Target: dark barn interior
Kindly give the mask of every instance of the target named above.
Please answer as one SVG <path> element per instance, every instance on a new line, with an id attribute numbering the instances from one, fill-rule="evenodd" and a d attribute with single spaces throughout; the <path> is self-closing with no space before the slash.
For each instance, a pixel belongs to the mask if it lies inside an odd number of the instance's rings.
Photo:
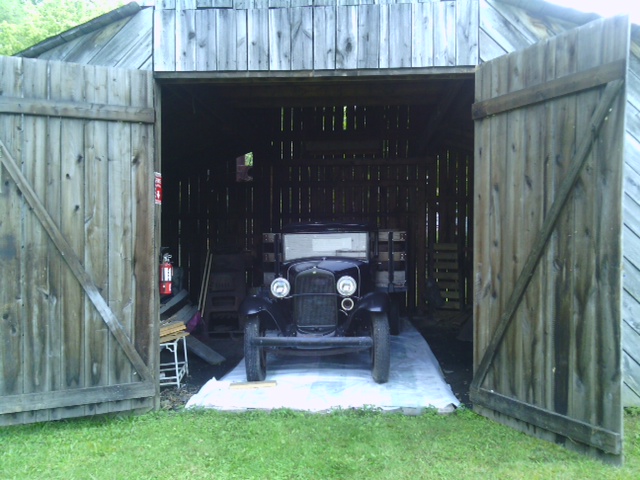
<path id="1" fill-rule="evenodd" d="M 183 284 L 195 302 L 202 285 L 205 265 L 208 254 L 241 256 L 245 290 L 261 284 L 261 235 L 292 222 L 322 221 L 372 223 L 380 228 L 406 230 L 408 237 L 408 275 L 407 314 L 425 313 L 431 278 L 435 281 L 445 302 L 444 310 L 463 311 L 471 300 L 472 240 L 473 125 L 471 113 L 474 91 L 473 75 L 399 75 L 391 77 L 264 78 L 167 81 L 162 84 L 161 129 L 163 189 L 162 242 L 184 273 Z"/>

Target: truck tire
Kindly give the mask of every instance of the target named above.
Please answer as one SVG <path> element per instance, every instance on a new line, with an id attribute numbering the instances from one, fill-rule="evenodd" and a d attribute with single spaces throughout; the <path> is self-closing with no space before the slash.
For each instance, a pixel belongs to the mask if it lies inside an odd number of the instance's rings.
<path id="1" fill-rule="evenodd" d="M 390 362 L 390 337 L 388 316 L 384 313 L 372 313 L 371 318 L 372 328 L 371 333 L 373 341 L 372 354 L 372 376 L 374 381 L 380 384 L 385 383 L 389 380 Z"/>
<path id="2" fill-rule="evenodd" d="M 260 323 L 260 318 L 256 315 L 251 315 L 247 317 L 244 328 L 244 349 L 246 373 L 247 381 L 263 381 L 266 376 L 266 353 L 263 348 L 251 344 L 252 339 L 261 336 L 261 333 L 264 333 L 264 328 L 261 332 Z"/>

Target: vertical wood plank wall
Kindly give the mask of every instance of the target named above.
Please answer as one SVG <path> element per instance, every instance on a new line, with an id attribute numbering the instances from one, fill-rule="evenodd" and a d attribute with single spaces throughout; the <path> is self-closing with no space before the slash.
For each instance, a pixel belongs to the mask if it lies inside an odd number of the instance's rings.
<path id="1" fill-rule="evenodd" d="M 154 19 L 154 72 L 191 71 L 259 71 L 367 69 L 469 66 L 478 63 L 478 0 L 406 2 L 340 1 L 225 1 L 165 1 L 157 2 Z"/>
<path id="2" fill-rule="evenodd" d="M 638 80 L 640 69 L 638 58 L 638 47 L 632 45 L 631 68 L 627 80 L 628 109 L 626 123 L 625 150 L 625 175 L 623 205 L 624 226 L 623 235 L 624 244 L 623 337 L 623 361 L 624 375 L 623 402 L 624 406 L 640 406 L 640 325 L 637 320 L 640 316 L 640 275 L 637 271 L 640 267 L 640 227 L 635 220 L 640 213 L 637 209 L 638 200 L 640 196 L 638 172 L 640 172 L 640 122 L 637 117 L 640 106 L 640 87 Z M 481 63 L 525 47 L 541 40 L 555 36 L 574 25 L 543 15 L 533 17 L 525 10 L 493 0 L 480 0 L 479 49 L 479 59 Z"/>
<path id="3" fill-rule="evenodd" d="M 167 215 L 178 232 L 173 249 L 178 252 L 180 264 L 187 269 L 187 289 L 198 290 L 201 276 L 200 257 L 208 247 L 223 252 L 243 250 L 252 253 L 259 263 L 262 232 L 279 231 L 285 224 L 310 221 L 370 223 L 381 227 L 408 231 L 413 276 L 408 304 L 412 308 L 424 308 L 426 278 L 433 275 L 430 253 L 437 243 L 459 245 L 460 257 L 455 259 L 459 266 L 470 265 L 471 185 L 468 174 L 473 168 L 471 151 L 440 146 L 433 154 L 419 156 L 412 152 L 428 118 L 425 106 L 338 106 L 333 107 L 304 107 L 269 109 L 259 117 L 259 123 L 270 127 L 265 134 L 271 149 L 254 151 L 253 182 L 235 182 L 235 159 L 217 159 L 211 169 L 183 177 L 167 194 L 178 198 L 177 210 Z M 469 267 L 446 285 L 444 293 L 454 309 L 465 306 L 470 296 Z M 262 274 L 257 274 L 253 280 L 256 285 L 262 281 Z"/>
<path id="4" fill-rule="evenodd" d="M 155 71 L 193 70 L 202 72 L 258 70 L 323 70 L 341 68 L 388 68 L 399 66 L 475 65 L 522 48 L 571 28 L 574 24 L 545 15 L 533 15 L 525 9 L 494 0 L 476 0 L 448 2 L 385 0 L 158 0 L 155 9 L 144 9 L 135 16 L 112 23 L 101 29 L 45 52 L 41 57 L 74 62 L 144 69 L 152 69 L 151 54 L 154 46 Z M 624 327 L 625 405 L 640 405 L 640 327 L 635 319 L 639 318 L 637 289 L 640 253 L 636 251 L 640 234 L 635 224 L 639 181 L 636 177 L 640 144 L 638 66 L 636 57 L 629 75 L 624 210 L 625 287 L 623 301 Z M 227 185 L 215 189 L 220 198 L 206 202 L 225 212 L 216 213 L 219 223 L 235 217 L 232 205 L 253 205 L 253 186 Z M 180 211 L 189 212 L 199 202 L 187 200 L 187 193 L 206 198 L 207 186 L 215 177 L 183 180 Z M 193 220 L 199 233 L 218 229 L 202 220 Z M 48 130 L 54 121 L 50 119 L 46 127 L 35 121 L 28 127 L 35 131 Z M 48 190 L 52 201 L 58 197 L 56 183 L 50 182 Z M 252 237 L 255 226 L 248 221 L 242 238 Z M 283 42 L 283 32 L 291 35 L 289 45 Z M 430 223 L 435 221 L 435 209 L 429 209 Z M 191 213 L 185 217 L 183 225 L 191 225 Z M 393 28 L 396 21 L 405 23 L 401 28 Z M 182 251 L 188 242 L 197 242 L 184 238 Z M 12 130 L 13 137 L 25 135 Z M 263 10 L 249 13 L 250 8 Z M 45 181 L 34 177 L 34 183 Z M 245 246 L 255 244 L 247 240 Z"/>
<path id="5" fill-rule="evenodd" d="M 640 406 L 640 58 L 635 55 L 630 55 L 630 67 L 627 77 L 627 104 L 623 209 L 623 291 L 622 295 L 623 307 L 622 315 L 623 347 L 623 405 L 628 406 Z"/>
<path id="6" fill-rule="evenodd" d="M 614 432 L 620 431 L 619 375 L 620 309 L 621 218 L 622 144 L 625 104 L 624 93 L 620 93 L 611 107 L 611 111 L 544 248 L 542 255 L 502 340 L 486 377 L 484 388 L 493 393 L 588 423 L 599 425 Z M 490 343 L 530 251 L 570 169 L 572 157 L 592 128 L 588 123 L 602 94 L 602 87 L 555 98 L 542 106 L 534 104 L 483 118 L 476 126 L 477 145 L 474 195 L 478 201 L 474 226 L 476 240 L 474 251 L 475 278 L 476 366 Z M 477 73 L 479 101 L 616 61 L 625 60 L 625 19 L 605 30 L 601 21 L 581 28 L 580 33 L 553 38 L 537 47 L 537 55 L 524 58 L 521 52 L 499 58 Z M 525 133 L 522 124 L 529 125 Z"/>
<path id="7" fill-rule="evenodd" d="M 82 118 L 81 114 L 58 114 L 55 108 L 45 109 L 48 101 L 65 110 L 84 109 L 141 110 L 153 109 L 153 87 L 150 73 L 30 59 L 0 58 L 0 100 L 9 100 L 0 104 L 0 138 L 102 296 L 152 372 L 158 343 L 154 328 L 156 261 L 154 254 L 153 191 L 153 166 L 154 152 L 152 120 L 116 121 L 103 118 Z M 23 423 L 153 407 L 155 389 L 150 383 L 144 394 L 127 395 L 128 388 L 141 381 L 98 310 L 90 300 L 6 168 L 0 166 L 0 268 L 3 272 L 0 294 L 0 424 Z M 13 110 L 17 102 L 44 102 L 44 111 L 36 115 Z M 26 401 L 25 413 L 11 413 Z"/>

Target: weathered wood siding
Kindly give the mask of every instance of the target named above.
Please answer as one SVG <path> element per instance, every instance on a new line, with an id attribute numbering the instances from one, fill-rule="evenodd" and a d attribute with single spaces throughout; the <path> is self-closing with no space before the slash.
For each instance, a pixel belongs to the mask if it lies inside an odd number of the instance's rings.
<path id="1" fill-rule="evenodd" d="M 625 144 L 625 156 L 623 214 L 624 223 L 623 232 L 623 309 L 622 313 L 623 325 L 623 405 L 628 406 L 640 406 L 640 59 L 632 54 L 627 79 L 627 110 Z"/>
<path id="2" fill-rule="evenodd" d="M 61 40 L 59 45 L 43 52 L 35 51 L 37 58 L 62 61 L 82 64 L 106 66 L 138 70 L 151 70 L 152 65 L 153 23 L 153 8 L 144 8 L 135 14 L 122 19 L 116 19 L 111 23 L 93 30 L 91 22 L 85 29 L 90 31 L 84 35 L 76 36 L 68 41 Z M 32 56 L 31 52 L 27 51 L 22 56 Z"/>
<path id="3" fill-rule="evenodd" d="M 153 194 L 153 87 L 151 73 L 15 58 L 0 58 L 0 268 L 3 274 L 0 290 L 0 424 L 23 423 L 153 407 L 158 393 L 155 376 L 157 343 L 156 262 L 154 253 Z"/>
<path id="4" fill-rule="evenodd" d="M 75 62 L 151 69 L 152 48 L 155 43 L 155 70 L 159 72 L 189 71 L 208 72 L 362 69 L 465 65 L 476 65 L 551 37 L 593 19 L 593 15 L 583 14 L 535 0 L 473 0 L 450 2 L 390 0 L 159 0 L 154 15 L 152 8 L 144 9 L 133 17 L 119 20 L 43 53 L 41 57 Z M 636 179 L 639 134 L 636 129 L 638 104 L 637 66 L 633 66 L 629 78 L 629 96 L 625 153 L 625 215 L 624 331 L 625 405 L 640 405 L 640 346 L 637 340 L 637 290 L 634 269 L 640 261 L 634 258 L 640 233 L 634 227 L 634 207 L 637 202 Z M 631 51 L 640 56 L 637 26 Z M 154 21 L 156 26 L 154 39 L 151 34 Z"/>
<path id="5" fill-rule="evenodd" d="M 276 71 L 378 69 L 468 66 L 476 65 L 478 60 L 478 0 L 408 2 L 356 1 L 226 1 L 165 1 L 157 3 L 154 21 L 154 72 L 193 71 Z"/>
<path id="6" fill-rule="evenodd" d="M 618 456 L 621 452 L 621 392 L 622 190 L 626 60 L 629 52 L 627 19 L 617 18 L 613 21 L 598 21 L 483 65 L 477 72 L 475 188 L 474 306 L 476 373 L 471 391 L 472 402 L 501 413 L 496 417 L 515 426 L 521 426 L 514 418 L 547 430 L 563 435 L 571 431 L 567 445 L 586 445 Z"/>
<path id="7" fill-rule="evenodd" d="M 525 48 L 530 45 L 544 39 L 549 38 L 576 26 L 576 24 L 547 16 L 534 14 L 529 11 L 499 0 L 478 0 L 480 16 L 478 37 L 479 41 L 479 63 L 485 62 L 511 52 Z"/>
<path id="8" fill-rule="evenodd" d="M 623 376 L 624 380 L 623 401 L 624 406 L 640 406 L 640 323 L 638 322 L 640 294 L 640 278 L 637 271 L 640 266 L 640 224 L 635 220 L 640 212 L 636 207 L 640 201 L 639 178 L 640 166 L 640 120 L 638 120 L 640 108 L 640 86 L 638 80 L 640 73 L 638 62 L 639 49 L 636 30 L 636 41 L 631 44 L 632 59 L 628 82 L 627 133 L 625 140 L 624 224 L 624 249 L 623 336 Z M 570 20 L 549 16 L 549 12 L 562 15 L 562 9 L 539 2 L 529 2 L 525 0 L 510 0 L 506 3 L 498 0 L 480 0 L 480 23 L 479 40 L 480 62 L 485 62 L 510 52 L 522 49 L 534 43 L 557 35 L 576 26 L 575 21 L 584 22 L 593 20 L 592 16 L 585 14 L 571 16 Z M 518 2 L 531 9 L 518 8 Z"/>

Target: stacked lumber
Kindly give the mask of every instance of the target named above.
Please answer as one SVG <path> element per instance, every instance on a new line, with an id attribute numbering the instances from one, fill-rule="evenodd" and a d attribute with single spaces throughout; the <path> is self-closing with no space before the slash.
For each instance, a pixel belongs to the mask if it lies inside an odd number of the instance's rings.
<path id="1" fill-rule="evenodd" d="M 193 317 L 197 311 L 197 307 L 191 304 L 187 290 L 182 290 L 169 299 L 165 304 L 161 305 L 160 311 L 161 319 L 161 325 L 165 322 L 181 322 L 186 325 Z"/>
<path id="2" fill-rule="evenodd" d="M 190 334 L 186 330 L 186 325 L 181 321 L 173 320 L 175 321 L 167 321 L 161 322 L 160 327 L 160 343 L 166 343 L 183 337 Z"/>
<path id="3" fill-rule="evenodd" d="M 160 310 L 160 343 L 167 343 L 181 338 L 186 337 L 186 346 L 188 350 L 207 362 L 212 365 L 216 365 L 225 361 L 224 357 L 199 340 L 192 336 L 187 329 L 190 321 L 198 312 L 198 306 L 192 305 L 187 290 L 182 290 L 174 295 L 161 305 Z"/>

